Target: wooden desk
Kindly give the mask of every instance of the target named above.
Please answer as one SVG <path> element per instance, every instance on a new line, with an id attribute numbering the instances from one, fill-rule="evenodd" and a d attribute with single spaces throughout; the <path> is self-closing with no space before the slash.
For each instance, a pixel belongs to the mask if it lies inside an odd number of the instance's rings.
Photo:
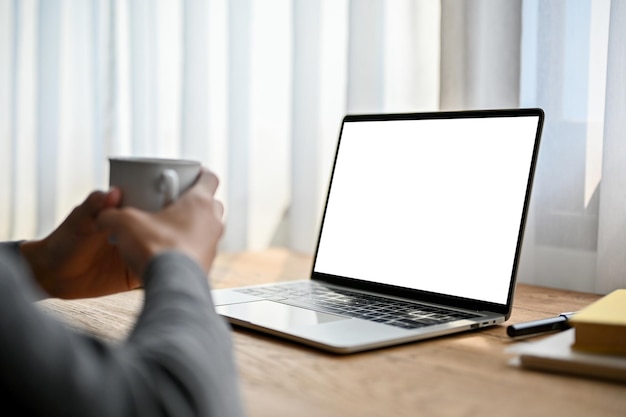
<path id="1" fill-rule="evenodd" d="M 575 311 L 598 299 L 596 295 L 519 285 L 512 317 L 505 325 L 454 336 L 346 356 L 337 356 L 246 330 L 234 330 L 234 340 L 244 399 L 249 416 L 569 416 L 626 416 L 626 385 L 523 370 L 508 365 L 504 350 L 511 342 L 505 334 L 506 324 L 542 318 L 566 311 Z M 98 299 L 73 301 L 45 300 L 40 305 L 73 326 L 111 340 L 119 340 L 127 334 L 141 306 L 143 293 L 139 290 Z M 312 259 L 277 249 L 257 253 L 223 254 L 216 261 L 211 278 L 214 288 L 218 288 L 308 277 Z"/>

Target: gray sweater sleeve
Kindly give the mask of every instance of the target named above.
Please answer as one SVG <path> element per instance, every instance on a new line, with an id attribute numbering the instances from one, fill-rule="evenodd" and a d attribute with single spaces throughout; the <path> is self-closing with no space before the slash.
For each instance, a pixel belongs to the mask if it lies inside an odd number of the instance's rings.
<path id="1" fill-rule="evenodd" d="M 224 321 L 215 313 L 206 276 L 197 264 L 184 255 L 172 252 L 160 255 L 151 261 L 144 275 L 145 303 L 137 322 L 128 339 L 118 345 L 109 344 L 93 337 L 72 331 L 38 309 L 33 301 L 38 297 L 28 268 L 20 258 L 14 245 L 2 244 L 0 250 L 0 396 L 4 408 L 20 410 L 18 415 L 81 416 L 241 416 L 243 412 L 239 394 L 230 333 Z"/>

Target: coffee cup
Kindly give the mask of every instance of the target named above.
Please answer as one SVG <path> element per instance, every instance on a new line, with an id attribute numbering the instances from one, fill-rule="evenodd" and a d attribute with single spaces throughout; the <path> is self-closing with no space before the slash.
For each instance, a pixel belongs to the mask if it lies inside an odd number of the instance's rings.
<path id="1" fill-rule="evenodd" d="M 174 201 L 194 183 L 200 173 L 201 167 L 200 162 L 188 160 L 135 157 L 109 157 L 110 167 L 109 184 L 121 189 L 122 195 L 121 206 L 126 206 L 152 212 L 157 211 Z"/>

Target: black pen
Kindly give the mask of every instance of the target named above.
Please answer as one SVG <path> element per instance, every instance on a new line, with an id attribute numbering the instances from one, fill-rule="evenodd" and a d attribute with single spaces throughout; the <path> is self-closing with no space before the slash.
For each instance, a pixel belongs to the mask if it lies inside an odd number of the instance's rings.
<path id="1" fill-rule="evenodd" d="M 517 337 L 537 334 L 554 331 L 567 329 L 571 327 L 567 321 L 574 315 L 573 311 L 568 313 L 563 313 L 558 316 L 552 318 L 544 319 L 522 323 L 514 324 L 507 327 L 507 334 L 511 337 Z"/>

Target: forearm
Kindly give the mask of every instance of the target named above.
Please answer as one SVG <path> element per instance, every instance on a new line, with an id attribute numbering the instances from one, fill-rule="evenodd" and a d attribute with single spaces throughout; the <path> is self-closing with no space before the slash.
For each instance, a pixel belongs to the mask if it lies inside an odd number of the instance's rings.
<path id="1" fill-rule="evenodd" d="M 36 258 L 36 253 L 39 251 L 40 243 L 33 241 L 18 240 L 20 241 L 12 241 L 0 242 L 0 253 L 17 260 L 23 264 L 20 266 L 29 270 L 20 276 L 19 279 L 26 279 L 29 281 L 27 285 L 31 286 L 31 287 L 37 300 L 50 296 L 49 295 L 37 279 L 35 269 L 40 268 L 33 263 Z"/>
<path id="2" fill-rule="evenodd" d="M 23 278 L 26 272 L 16 261 L 0 257 L 0 341 L 3 345 L 3 352 L 0 356 L 0 385 L 4 402 L 24 411 L 23 415 L 89 415 L 93 416 L 116 415 L 136 416 L 241 415 L 241 409 L 229 333 L 224 323 L 214 312 L 207 281 L 200 269 L 189 259 L 177 254 L 167 254 L 158 257 L 147 267 L 145 281 L 146 299 L 144 308 L 135 328 L 127 340 L 119 346 L 111 346 L 91 337 L 74 333 L 34 308 Z"/>
<path id="3" fill-rule="evenodd" d="M 26 240 L 18 241 L 0 242 L 0 250 L 9 255 L 22 259 L 30 273 L 26 275 L 30 278 L 32 283 L 36 284 L 37 295 L 39 299 L 50 296 L 41 279 L 44 275 L 43 272 L 46 268 L 45 263 L 47 259 L 43 241 L 37 240 L 26 241 Z M 24 279 L 27 277 L 20 277 Z"/>
<path id="4" fill-rule="evenodd" d="M 161 407 L 167 411 L 166 415 L 210 415 L 231 416 L 242 415 L 230 332 L 225 322 L 214 311 L 207 279 L 198 265 L 187 257 L 176 253 L 162 254 L 149 264 L 144 274 L 145 304 L 134 331 L 128 339 L 128 345 L 148 356 L 148 360 L 159 362 L 159 371 L 151 375 L 152 379 L 143 384 L 133 384 L 132 388 L 138 397 L 154 397 L 153 403 L 159 402 Z"/>
<path id="5" fill-rule="evenodd" d="M 19 253 L 27 263 L 32 273 L 34 280 L 45 293 L 47 294 L 46 284 L 44 278 L 47 269 L 48 257 L 48 252 L 45 247 L 45 242 L 42 240 L 31 240 L 27 241 L 16 242 Z"/>
<path id="6" fill-rule="evenodd" d="M 22 241 L 8 241 L 4 242 L 0 242 L 0 251 L 10 257 L 12 256 L 16 256 L 21 257 L 22 255 L 20 249 L 20 245 L 24 242 Z"/>

